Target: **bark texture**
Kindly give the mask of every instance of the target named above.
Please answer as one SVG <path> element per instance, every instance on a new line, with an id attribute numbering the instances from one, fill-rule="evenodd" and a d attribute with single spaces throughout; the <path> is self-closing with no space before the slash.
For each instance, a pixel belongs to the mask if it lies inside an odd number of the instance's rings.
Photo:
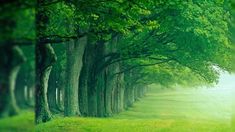
<path id="1" fill-rule="evenodd" d="M 56 60 L 56 56 L 53 49 L 50 44 L 37 44 L 36 47 L 36 89 L 35 91 L 36 99 L 35 114 L 36 118 L 35 120 L 37 124 L 43 122 L 49 121 L 51 118 L 51 114 L 49 109 L 47 96 L 48 82 L 50 74 L 52 67 Z"/>
<path id="2" fill-rule="evenodd" d="M 53 68 L 50 75 L 48 86 L 48 90 L 47 94 L 49 107 L 50 111 L 56 113 L 58 112 L 57 101 L 57 89 L 58 85 L 57 84 L 58 80 L 57 82 L 58 74 L 57 76 L 58 72 L 56 67 L 53 67 Z"/>
<path id="3" fill-rule="evenodd" d="M 77 41 L 71 40 L 69 44 L 67 44 L 67 50 L 66 48 L 67 56 L 67 60 L 66 77 L 67 83 L 66 81 L 65 96 L 65 112 L 64 110 L 65 116 L 71 116 L 80 115 L 78 98 L 78 94 L 79 78 L 83 64 L 82 59 L 83 61 L 83 56 L 87 42 L 87 37 L 82 37 Z"/>
<path id="4" fill-rule="evenodd" d="M 90 63 L 89 54 L 91 54 L 90 49 L 89 51 L 89 46 L 87 46 L 85 50 L 85 52 L 83 58 L 83 65 L 79 79 L 79 105 L 81 116 L 88 116 L 88 85 L 87 83 L 89 75 L 88 76 L 89 72 L 89 65 L 91 65 Z"/>

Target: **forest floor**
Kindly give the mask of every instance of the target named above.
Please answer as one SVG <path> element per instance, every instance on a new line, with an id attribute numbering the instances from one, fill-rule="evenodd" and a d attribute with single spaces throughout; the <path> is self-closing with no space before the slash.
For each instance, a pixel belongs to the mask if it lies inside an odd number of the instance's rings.
<path id="1" fill-rule="evenodd" d="M 79 118 L 81 117 L 66 118 L 58 117 L 52 121 L 37 126 L 35 131 L 42 132 L 94 132 L 151 132 L 199 132 L 232 132 L 231 123 L 231 102 L 229 90 L 223 89 L 189 89 L 184 90 L 174 90 L 152 91 L 126 111 L 109 118 Z M 25 113 L 12 120 L 7 119 L 3 120 L 0 120 L 0 131 L 11 127 L 15 128 L 20 126 L 22 129 L 19 130 L 32 131 L 32 123 L 29 123 L 32 119 L 33 114 Z"/>

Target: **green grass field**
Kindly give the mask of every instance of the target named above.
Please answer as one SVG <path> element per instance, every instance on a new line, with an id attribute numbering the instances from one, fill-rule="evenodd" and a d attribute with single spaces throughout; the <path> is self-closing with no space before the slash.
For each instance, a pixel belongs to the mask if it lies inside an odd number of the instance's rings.
<path id="1" fill-rule="evenodd" d="M 34 115 L 32 111 L 22 111 L 20 115 L 12 117 L 4 118 L 5 119 L 0 119 L 0 132 L 30 132 L 35 131 L 34 120 Z"/>
<path id="2" fill-rule="evenodd" d="M 58 117 L 52 121 L 37 126 L 35 131 L 42 132 L 65 132 L 63 131 L 72 132 L 159 132 L 208 132 L 232 132 L 231 117 L 231 112 L 232 110 L 231 105 L 230 92 L 226 89 L 199 89 L 201 90 L 193 89 L 189 90 L 169 90 L 159 91 L 155 90 L 148 94 L 142 99 L 134 104 L 134 106 L 119 114 L 109 118 L 83 118 L 79 117 L 67 118 Z M 26 129 L 29 131 L 33 129 L 31 121 L 32 119 L 32 114 L 24 113 L 20 116 L 14 117 L 11 122 L 10 119 L 0 120 L 0 131 L 13 127 L 11 130 L 16 130 L 16 127 L 20 127 L 19 131 Z M 26 119 L 23 119 L 24 115 Z"/>

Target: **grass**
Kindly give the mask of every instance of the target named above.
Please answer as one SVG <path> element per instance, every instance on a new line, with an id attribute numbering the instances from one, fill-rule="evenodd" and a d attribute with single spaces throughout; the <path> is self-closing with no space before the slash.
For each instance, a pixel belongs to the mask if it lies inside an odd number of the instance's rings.
<path id="1" fill-rule="evenodd" d="M 227 132 L 231 131 L 231 126 L 230 122 L 231 114 L 230 99 L 228 95 L 229 93 L 228 91 L 219 89 L 203 89 L 199 90 L 175 90 L 153 91 L 140 101 L 136 102 L 133 107 L 129 108 L 129 110 L 121 113 L 110 118 L 75 118 L 77 117 L 69 118 L 59 118 L 51 122 L 43 124 L 37 126 L 37 132 L 45 132 L 49 130 L 57 132 L 69 131 L 74 132 L 142 132 L 201 132 Z"/>
<path id="2" fill-rule="evenodd" d="M 190 132 L 194 131 L 203 132 L 226 132 L 230 130 L 230 128 L 229 124 L 216 122 L 201 121 L 193 120 L 195 121 L 189 120 L 180 120 L 170 119 L 166 120 L 158 119 L 151 119 L 147 120 L 141 119 L 115 119 L 111 118 L 107 119 L 87 118 L 77 118 L 73 117 L 75 118 L 70 118 L 58 119 L 48 123 L 39 125 L 37 127 L 37 131 L 40 132 L 45 132 L 49 131 L 60 132 L 66 131 L 71 132 L 111 132 L 109 131 L 116 132 L 154 132 L 158 131 L 165 132 L 171 131 L 180 132 Z"/>
<path id="3" fill-rule="evenodd" d="M 20 115 L 12 117 L 8 117 L 3 119 L 0 119 L 0 132 L 31 132 L 35 130 L 34 119 L 34 115 L 32 111 L 22 111 Z"/>
<path id="4" fill-rule="evenodd" d="M 109 118 L 87 118 L 77 117 L 67 118 L 57 117 L 53 120 L 49 122 L 41 124 L 36 126 L 36 132 L 65 132 L 63 131 L 71 132 L 228 132 L 232 131 L 232 126 L 235 126 L 235 122 L 231 122 L 231 101 L 228 90 L 221 89 L 202 89 L 200 90 L 175 90 L 153 91 L 150 93 L 140 101 L 136 102 L 133 107 L 129 108 L 128 110 Z M 20 122 L 26 115 L 26 119 L 31 119 L 32 114 L 25 113 L 11 121 L 9 119 L 1 120 L 0 121 L 0 131 L 4 128 L 3 130 L 7 130 L 7 128 L 13 127 L 14 128 L 21 127 L 24 122 Z M 29 122 L 24 121 L 26 123 L 23 128 L 29 127 L 27 130 L 33 129 Z M 7 121 L 13 125 L 6 124 Z M 13 130 L 18 130 L 16 129 L 10 129 Z M 2 125 L 1 123 L 6 123 Z"/>

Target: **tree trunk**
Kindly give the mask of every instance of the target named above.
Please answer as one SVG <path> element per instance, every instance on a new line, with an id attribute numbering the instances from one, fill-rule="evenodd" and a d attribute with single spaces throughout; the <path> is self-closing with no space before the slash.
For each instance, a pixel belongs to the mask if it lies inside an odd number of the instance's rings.
<path id="1" fill-rule="evenodd" d="M 88 57 L 91 56 L 91 52 L 89 46 L 90 45 L 87 45 L 83 58 L 83 65 L 79 79 L 79 106 L 81 114 L 81 116 L 88 116 L 88 87 L 89 68 L 91 64 L 89 63 L 91 63 L 91 59 Z"/>
<path id="2" fill-rule="evenodd" d="M 35 59 L 36 67 L 35 94 L 36 96 L 35 101 L 36 99 L 35 110 L 35 123 L 37 124 L 48 121 L 51 119 L 51 115 L 48 104 L 47 94 L 48 86 L 48 82 L 52 66 L 56 61 L 56 56 L 53 47 L 49 44 L 45 42 L 46 38 L 46 34 L 48 29 L 49 20 L 49 16 L 48 15 L 50 11 L 49 10 L 50 7 L 44 6 L 42 5 L 48 0 L 37 0 L 36 17 L 35 23 L 36 29 L 36 42 L 35 53 L 36 61 Z"/>
<path id="3" fill-rule="evenodd" d="M 84 116 L 96 116 L 97 114 L 97 97 L 95 89 L 96 89 L 96 84 L 94 71 L 94 66 L 96 51 L 95 44 L 93 44 L 89 43 L 86 47 L 85 52 L 83 59 L 83 65 L 82 70 L 80 75 L 79 90 L 79 101 L 80 111 L 83 117 Z"/>
<path id="4" fill-rule="evenodd" d="M 10 116 L 18 114 L 19 109 L 17 105 L 14 92 L 15 88 L 15 86 L 16 78 L 20 68 L 20 66 L 25 60 L 25 58 L 22 51 L 21 50 L 18 46 L 11 46 L 7 47 L 7 45 L 4 49 L 0 49 L 2 51 L 0 51 L 3 55 L 4 57 L 5 58 L 0 60 L 0 104 L 0 117 L 3 117 Z"/>
<path id="5" fill-rule="evenodd" d="M 144 95 L 144 86 L 141 86 L 139 92 L 140 97 L 141 99 Z"/>
<path id="6" fill-rule="evenodd" d="M 105 94 L 105 116 L 108 117 L 113 115 L 112 106 L 112 95 L 113 87 L 114 87 L 113 83 L 114 79 L 113 81 L 113 76 L 110 75 L 111 73 L 110 69 L 111 70 L 112 70 L 110 66 L 109 68 L 106 68 L 106 79 Z"/>
<path id="7" fill-rule="evenodd" d="M 88 108 L 89 116 L 98 116 L 98 113 L 103 116 L 104 116 L 104 109 L 102 108 L 100 108 L 104 106 L 104 93 L 101 94 L 102 91 L 104 91 L 105 83 L 104 73 L 104 69 L 101 68 L 103 63 L 104 63 L 104 60 L 100 60 L 100 57 L 104 56 L 105 46 L 103 42 L 99 42 L 94 45 L 90 45 L 93 50 L 90 51 L 94 51 L 94 55 L 90 56 L 92 62 L 90 67 L 89 68 L 88 88 Z M 98 104 L 101 105 L 103 106 L 98 106 Z"/>
<path id="8" fill-rule="evenodd" d="M 125 83 L 125 94 L 124 92 L 125 96 L 125 102 L 126 104 L 125 105 L 126 110 L 127 108 L 132 106 L 135 100 L 135 95 L 134 97 L 135 90 L 133 82 L 133 75 L 132 71 L 128 71 L 130 72 L 125 73 L 124 79 Z"/>
<path id="9" fill-rule="evenodd" d="M 129 106 L 132 106 L 135 101 L 135 89 L 132 85 L 129 89 Z"/>
<path id="10" fill-rule="evenodd" d="M 102 71 L 97 77 L 98 79 L 96 87 L 97 87 L 97 116 L 100 117 L 104 117 L 105 115 L 105 95 L 104 97 L 105 89 L 105 82 L 106 84 L 105 79 L 105 72 Z"/>
<path id="11" fill-rule="evenodd" d="M 67 60 L 66 77 L 67 83 L 66 81 L 65 96 L 65 116 L 71 116 L 80 115 L 78 98 L 78 94 L 79 78 L 81 71 L 83 63 L 82 60 L 85 49 L 87 42 L 87 37 L 83 37 L 78 40 L 78 42 L 74 42 L 73 40 L 68 44 L 67 45 Z"/>
<path id="12" fill-rule="evenodd" d="M 121 100 L 122 96 L 121 93 L 122 93 L 120 88 L 122 87 L 123 80 L 122 75 L 118 74 L 119 75 L 113 75 L 116 73 L 120 72 L 120 64 L 121 63 L 117 62 L 110 65 L 106 68 L 106 77 L 105 98 L 105 116 L 110 116 L 114 113 L 116 113 L 122 109 L 122 104 Z M 112 53 L 116 53 L 117 51 L 117 37 L 114 37 L 111 42 L 106 44 L 106 54 Z"/>
<path id="13" fill-rule="evenodd" d="M 134 100 L 137 101 L 139 100 L 138 91 L 138 86 L 136 87 L 135 85 L 134 90 Z"/>
<path id="14" fill-rule="evenodd" d="M 15 93 L 17 103 L 20 108 L 24 108 L 33 107 L 34 105 L 34 97 L 33 93 L 34 87 L 34 82 L 35 76 L 34 78 L 35 73 L 31 70 L 34 70 L 28 67 L 33 67 L 29 64 L 32 63 L 28 61 L 22 65 L 16 80 L 16 84 Z"/>
<path id="15" fill-rule="evenodd" d="M 88 116 L 92 116 L 93 117 L 97 116 L 97 90 L 95 86 L 93 88 L 91 87 L 87 87 L 89 88 L 88 91 Z"/>
<path id="16" fill-rule="evenodd" d="M 87 87 L 89 88 L 88 91 L 88 115 L 93 117 L 97 116 L 97 90 L 95 86 L 93 85 L 95 87 Z M 91 81 L 90 83 L 92 83 Z"/>
<path id="17" fill-rule="evenodd" d="M 34 87 L 30 86 L 32 87 L 27 87 L 27 96 L 26 94 L 27 105 L 31 107 L 34 107 L 35 103 L 35 98 L 34 100 L 35 95 L 34 97 L 35 90 L 34 92 Z"/>
<path id="18" fill-rule="evenodd" d="M 15 91 L 16 101 L 17 103 L 20 108 L 26 108 L 27 106 L 27 100 L 26 95 L 27 89 L 27 85 L 25 81 L 26 77 L 25 78 L 26 71 L 22 71 L 23 69 L 22 67 L 21 70 L 19 72 L 18 76 L 16 80 L 16 84 Z"/>
<path id="19" fill-rule="evenodd" d="M 118 106 L 118 112 L 120 112 L 124 110 L 124 87 L 125 89 L 124 84 L 124 74 L 119 74 L 117 79 L 119 80 L 117 80 L 118 84 L 117 86 L 119 90 L 119 96 L 117 97 L 119 97 L 118 101 L 119 99 Z M 120 63 L 119 66 L 120 68 Z M 119 70 L 120 72 L 120 69 Z"/>
<path id="20" fill-rule="evenodd" d="M 50 109 L 52 113 L 53 112 L 57 113 L 58 112 L 57 103 L 56 105 L 57 99 L 56 101 L 57 95 L 56 91 L 57 87 L 57 83 L 56 85 L 57 81 L 57 74 L 58 70 L 57 72 L 58 69 L 55 67 L 53 67 L 53 68 L 50 75 L 49 82 L 48 91 L 47 95 L 48 99 L 49 109 Z"/>
<path id="21" fill-rule="evenodd" d="M 127 110 L 129 106 L 128 102 L 129 100 L 128 88 L 125 86 L 124 95 L 124 109 L 126 109 Z"/>
<path id="22" fill-rule="evenodd" d="M 62 112 L 63 110 L 64 112 L 64 88 L 62 88 L 64 86 L 60 86 L 62 87 L 60 88 L 57 88 L 57 100 L 56 101 L 58 102 L 56 102 L 58 110 Z"/>
<path id="23" fill-rule="evenodd" d="M 36 118 L 35 120 L 37 124 L 43 122 L 49 121 L 51 118 L 51 114 L 48 105 L 47 92 L 49 76 L 52 68 L 53 62 L 54 64 L 56 60 L 56 56 L 53 49 L 50 44 L 40 44 L 40 43 L 36 45 L 36 91 L 35 89 L 36 95 L 36 101 L 35 112 Z"/>
<path id="24" fill-rule="evenodd" d="M 118 113 L 118 98 L 119 100 L 118 96 L 119 92 L 118 94 L 118 89 L 115 85 L 115 87 L 113 95 L 114 96 L 113 99 L 114 100 L 113 103 L 113 111 L 114 113 Z M 115 83 L 116 83 L 116 82 L 115 81 Z"/>
<path id="25" fill-rule="evenodd" d="M 96 72 L 97 66 L 95 63 L 97 55 L 98 57 L 99 55 L 97 51 L 97 44 L 92 44 L 90 47 L 90 48 L 93 53 L 93 54 L 89 56 L 90 62 L 91 60 L 91 65 L 89 66 L 88 75 L 87 86 L 88 84 L 88 115 L 93 117 L 97 116 L 97 85 L 96 87 L 97 83 L 97 76 Z"/>

